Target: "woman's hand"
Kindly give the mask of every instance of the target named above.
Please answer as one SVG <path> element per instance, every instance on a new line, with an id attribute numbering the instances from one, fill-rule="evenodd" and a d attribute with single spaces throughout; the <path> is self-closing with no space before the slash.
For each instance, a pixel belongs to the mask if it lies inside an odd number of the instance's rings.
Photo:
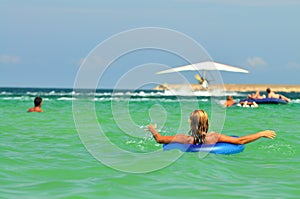
<path id="1" fill-rule="evenodd" d="M 152 124 L 148 125 L 146 130 L 150 131 L 156 141 L 156 142 L 160 143 L 164 143 L 165 139 L 165 136 L 161 136 L 157 131 L 156 128 L 156 124 Z"/>
<path id="2" fill-rule="evenodd" d="M 262 131 L 263 138 L 264 137 L 271 139 L 273 139 L 277 136 L 276 135 L 275 131 L 269 130 L 264 130 L 266 131 Z"/>
<path id="3" fill-rule="evenodd" d="M 155 124 L 151 124 L 146 127 L 148 129 L 145 129 L 151 132 L 156 132 L 156 129 L 157 125 Z"/>

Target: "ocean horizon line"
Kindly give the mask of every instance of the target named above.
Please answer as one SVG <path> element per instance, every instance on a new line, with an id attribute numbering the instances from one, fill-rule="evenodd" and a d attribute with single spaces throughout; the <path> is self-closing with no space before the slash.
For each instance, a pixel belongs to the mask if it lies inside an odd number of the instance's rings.
<path id="1" fill-rule="evenodd" d="M 295 92 L 300 92 L 300 84 L 288 84 L 256 83 L 252 84 L 234 83 L 226 83 L 224 84 L 212 84 L 210 85 L 210 89 L 220 88 L 223 86 L 225 90 L 232 91 L 248 90 L 244 92 L 251 91 L 257 91 L 257 87 L 258 88 L 260 92 L 262 88 L 266 88 L 268 87 L 273 88 L 273 90 L 285 92 L 287 89 L 292 90 L 298 90 Z M 0 86 L 0 89 L 50 89 L 54 89 L 81 90 L 131 90 L 129 91 L 136 90 L 134 91 L 143 90 L 165 90 L 163 89 L 158 89 L 158 83 L 156 87 L 148 88 L 141 88 L 137 89 L 131 88 L 114 88 L 110 87 L 96 88 L 82 88 L 66 87 L 52 86 L 54 87 L 48 86 Z M 177 88 L 190 86 L 196 90 L 202 90 L 200 84 L 169 84 L 165 83 L 171 88 Z"/>

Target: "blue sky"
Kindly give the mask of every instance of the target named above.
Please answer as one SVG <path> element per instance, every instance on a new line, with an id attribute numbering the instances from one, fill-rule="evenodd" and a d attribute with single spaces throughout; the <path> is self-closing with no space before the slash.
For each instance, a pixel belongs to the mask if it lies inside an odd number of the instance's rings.
<path id="1" fill-rule="evenodd" d="M 300 15 L 300 2 L 295 0 L 254 0 L 250 2 L 231 0 L 224 1 L 218 0 L 190 0 L 142 1 L 138 0 L 126 1 L 117 0 L 107 1 L 62 1 L 58 0 L 46 1 L 37 1 L 29 0 L 25 1 L 4 0 L 0 1 L 0 87 L 12 86 L 33 87 L 73 87 L 74 81 L 81 62 L 95 46 L 113 35 L 133 28 L 150 27 L 161 27 L 175 30 L 187 35 L 195 40 L 204 47 L 213 60 L 247 69 L 251 74 L 221 73 L 224 83 L 271 84 L 300 84 L 299 76 L 300 68 L 300 27 L 299 23 Z M 157 56 L 156 62 L 167 63 L 172 67 L 179 66 L 174 58 L 166 56 Z M 113 87 L 114 83 L 113 77 L 102 83 L 105 88 Z M 127 59 L 118 61 L 120 65 L 129 65 L 135 63 Z M 113 76 L 117 71 L 112 71 L 108 76 Z M 139 64 L 143 64 L 142 59 Z"/>

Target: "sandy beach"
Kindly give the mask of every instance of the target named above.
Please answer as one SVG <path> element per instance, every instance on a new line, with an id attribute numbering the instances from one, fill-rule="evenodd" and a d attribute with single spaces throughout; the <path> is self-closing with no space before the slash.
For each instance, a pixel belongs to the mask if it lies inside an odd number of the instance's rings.
<path id="1" fill-rule="evenodd" d="M 221 85 L 210 85 L 209 89 L 212 90 L 219 89 L 223 89 L 227 91 L 248 92 L 253 92 L 258 91 L 262 92 L 266 91 L 266 88 L 271 88 L 273 91 L 278 92 L 300 92 L 300 85 L 289 85 L 269 84 L 225 84 Z M 191 88 L 195 91 L 204 90 L 199 84 L 185 84 L 187 85 L 181 84 L 165 84 L 163 85 L 159 85 L 154 88 L 154 90 L 161 90 L 178 89 Z"/>

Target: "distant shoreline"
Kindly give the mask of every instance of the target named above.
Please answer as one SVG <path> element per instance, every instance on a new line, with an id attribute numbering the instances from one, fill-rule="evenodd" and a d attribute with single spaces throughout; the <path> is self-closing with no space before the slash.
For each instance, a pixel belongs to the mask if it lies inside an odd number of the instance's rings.
<path id="1" fill-rule="evenodd" d="M 296 85 L 272 84 L 224 84 L 222 85 L 211 85 L 209 86 L 209 90 L 224 89 L 225 91 L 246 92 L 254 92 L 256 91 L 265 92 L 267 88 L 271 88 L 274 92 L 300 92 L 300 85 Z M 162 84 L 164 85 L 159 85 L 154 88 L 154 90 L 159 90 L 180 89 L 189 88 L 195 91 L 205 90 L 198 84 L 170 84 Z"/>

